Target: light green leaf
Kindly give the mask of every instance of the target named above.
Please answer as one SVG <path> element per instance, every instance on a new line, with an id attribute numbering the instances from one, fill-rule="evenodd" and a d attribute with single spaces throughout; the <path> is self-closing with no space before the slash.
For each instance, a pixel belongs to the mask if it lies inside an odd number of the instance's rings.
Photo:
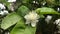
<path id="1" fill-rule="evenodd" d="M 36 12 L 39 14 L 60 14 L 58 12 L 51 8 L 45 7 L 40 8 L 36 9 Z"/>
<path id="2" fill-rule="evenodd" d="M 25 16 L 29 11 L 29 10 L 26 6 L 22 6 L 18 8 L 17 14 L 22 15 L 20 16 Z"/>
<path id="3" fill-rule="evenodd" d="M 26 23 L 21 19 L 12 30 L 10 33 L 11 34 L 35 34 L 35 32 L 36 28 L 32 28 L 31 26 L 27 26 L 23 23 Z"/>
<path id="4" fill-rule="evenodd" d="M 27 26 L 24 32 L 24 34 L 35 34 L 36 30 L 36 28 L 28 27 Z"/>
<path id="5" fill-rule="evenodd" d="M 1 27 L 1 28 L 5 30 L 18 22 L 21 18 L 20 16 L 15 13 L 12 13 L 8 15 L 2 20 Z"/>

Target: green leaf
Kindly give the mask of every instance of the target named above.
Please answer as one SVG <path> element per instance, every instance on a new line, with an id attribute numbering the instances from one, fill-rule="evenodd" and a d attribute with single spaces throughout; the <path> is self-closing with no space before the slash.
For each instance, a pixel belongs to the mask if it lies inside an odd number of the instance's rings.
<path id="1" fill-rule="evenodd" d="M 8 15 L 2 20 L 1 27 L 1 28 L 5 30 L 18 22 L 21 18 L 20 16 L 15 13 L 12 13 Z"/>
<path id="2" fill-rule="evenodd" d="M 35 34 L 36 30 L 36 28 L 28 27 L 27 26 L 24 32 L 24 34 Z"/>
<path id="3" fill-rule="evenodd" d="M 0 2 L 4 2 L 3 3 L 7 1 L 5 0 L 0 0 Z"/>
<path id="4" fill-rule="evenodd" d="M 22 0 L 22 3 L 29 3 L 29 0 Z"/>
<path id="5" fill-rule="evenodd" d="M 35 10 L 38 14 L 60 14 L 58 12 L 51 8 L 45 7 L 41 7 L 43 8 L 39 8 Z"/>
<path id="6" fill-rule="evenodd" d="M 26 23 L 21 19 L 12 30 L 10 33 L 11 34 L 35 34 L 35 32 L 36 28 L 32 28 L 31 26 L 27 26 L 23 23 Z"/>
<path id="7" fill-rule="evenodd" d="M 6 0 L 0 0 L 0 2 L 7 6 L 7 5 L 11 4 Z"/>
<path id="8" fill-rule="evenodd" d="M 20 16 L 25 16 L 29 11 L 29 10 L 26 6 L 22 6 L 18 8 L 17 14 L 22 15 Z"/>

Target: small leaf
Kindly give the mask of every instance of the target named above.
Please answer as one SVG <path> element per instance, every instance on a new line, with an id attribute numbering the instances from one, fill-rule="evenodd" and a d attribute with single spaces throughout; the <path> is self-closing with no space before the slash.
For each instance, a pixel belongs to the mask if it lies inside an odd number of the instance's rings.
<path id="1" fill-rule="evenodd" d="M 22 3 L 29 3 L 29 0 L 22 0 Z"/>
<path id="2" fill-rule="evenodd" d="M 21 17 L 16 14 L 16 13 L 12 13 L 8 15 L 2 20 L 1 27 L 1 28 L 5 30 L 18 22 L 21 18 Z"/>
<path id="3" fill-rule="evenodd" d="M 26 6 L 22 6 L 18 8 L 17 14 L 22 15 L 20 16 L 25 16 L 29 11 L 29 10 Z"/>
<path id="4" fill-rule="evenodd" d="M 51 8 L 43 7 L 44 8 L 40 8 L 36 9 L 36 12 L 39 14 L 60 14 L 58 12 Z"/>
<path id="5" fill-rule="evenodd" d="M 28 27 L 27 26 L 24 32 L 24 34 L 35 34 L 36 30 L 36 28 Z"/>

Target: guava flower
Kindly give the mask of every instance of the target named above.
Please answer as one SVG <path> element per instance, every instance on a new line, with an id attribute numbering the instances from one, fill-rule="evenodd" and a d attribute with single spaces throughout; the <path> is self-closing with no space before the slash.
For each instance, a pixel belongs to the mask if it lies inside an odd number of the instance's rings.
<path id="1" fill-rule="evenodd" d="M 9 14 L 7 10 L 2 10 L 4 11 L 0 11 L 0 15 L 3 15 L 1 16 Z"/>
<path id="2" fill-rule="evenodd" d="M 33 12 L 30 12 L 26 15 L 23 17 L 26 19 L 26 23 L 24 24 L 31 24 L 32 27 L 35 27 L 38 21 L 39 17 L 39 15 L 35 12 L 31 11 Z"/>
<path id="3" fill-rule="evenodd" d="M 5 13 L 2 11 L 0 11 L 0 15 L 3 15 Z"/>
<path id="4" fill-rule="evenodd" d="M 8 2 L 16 2 L 16 0 L 8 0 Z"/>
<path id="5" fill-rule="evenodd" d="M 58 20 L 55 20 L 54 24 L 56 24 L 58 29 L 59 29 L 58 32 L 59 34 L 60 32 L 60 19 L 56 19 Z"/>
<path id="6" fill-rule="evenodd" d="M 52 16 L 48 15 L 47 16 L 45 20 L 48 24 L 52 18 Z"/>
<path id="7" fill-rule="evenodd" d="M 3 11 L 5 15 L 10 13 L 6 10 L 3 10 Z"/>
<path id="8" fill-rule="evenodd" d="M 56 19 L 58 20 L 55 20 L 54 24 L 58 24 L 56 25 L 60 26 L 60 19 Z"/>
<path id="9" fill-rule="evenodd" d="M 0 3 L 0 9 L 6 9 L 4 5 L 5 4 Z"/>

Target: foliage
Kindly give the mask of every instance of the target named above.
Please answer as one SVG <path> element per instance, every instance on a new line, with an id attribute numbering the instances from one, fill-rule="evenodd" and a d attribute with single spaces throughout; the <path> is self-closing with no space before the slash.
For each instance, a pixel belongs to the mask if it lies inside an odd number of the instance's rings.
<path id="1" fill-rule="evenodd" d="M 17 23 L 13 29 L 12 30 L 10 34 L 29 34 L 27 33 L 31 34 L 35 34 L 35 30 L 37 29 L 30 27 L 32 26 L 26 26 L 24 23 L 23 19 L 22 19 L 18 22 Z"/>
<path id="2" fill-rule="evenodd" d="M 59 6 L 58 8 L 60 10 L 60 0 L 16 0 L 16 2 L 7 2 L 7 0 L 0 0 L 0 3 L 4 4 L 6 6 L 7 9 L 4 9 L 4 10 L 8 10 L 9 11 L 9 14 L 4 16 L 0 16 L 0 25 L 1 25 L 1 29 L 3 29 L 3 31 L 9 30 L 10 34 L 36 34 L 36 32 L 37 30 L 36 29 L 39 29 L 38 31 L 41 31 L 37 33 L 40 34 L 40 32 L 42 33 L 45 34 L 45 33 L 51 33 L 54 34 L 54 32 L 57 32 L 55 31 L 57 27 L 55 28 L 56 24 L 53 24 L 53 23 L 56 19 L 60 19 L 60 13 L 58 11 L 55 10 L 55 8 L 54 8 L 55 6 Z M 25 15 L 28 14 L 30 11 L 35 11 L 41 17 L 38 19 L 39 21 L 38 24 L 36 25 L 37 27 L 31 27 L 31 25 L 28 24 L 28 25 L 25 24 L 26 20 L 24 18 Z M 54 17 L 52 18 L 51 23 L 48 24 L 46 24 L 45 19 L 47 15 L 52 15 Z M 13 7 L 14 7 L 14 11 L 9 10 L 10 4 L 12 4 Z M 46 31 L 48 29 L 48 31 Z M 54 15 L 56 15 L 54 16 Z M 40 29 L 40 28 L 42 28 Z M 29 16 L 30 17 L 30 16 Z M 38 25 L 38 26 L 37 26 Z M 39 27 L 38 26 L 39 26 Z M 38 28 L 37 28 L 38 27 Z M 55 28 L 55 29 L 54 29 Z M 46 31 L 46 32 L 45 32 Z M 54 32 L 53 31 L 54 31 Z M 3 33 L 4 33 L 4 32 Z M 53 33 L 52 32 L 53 32 Z"/>
<path id="3" fill-rule="evenodd" d="M 16 14 L 16 13 L 12 13 L 10 14 L 3 19 L 1 24 L 1 28 L 5 30 L 18 22 L 21 18 L 21 17 Z M 8 25 L 8 26 L 7 27 L 7 25 Z"/>

